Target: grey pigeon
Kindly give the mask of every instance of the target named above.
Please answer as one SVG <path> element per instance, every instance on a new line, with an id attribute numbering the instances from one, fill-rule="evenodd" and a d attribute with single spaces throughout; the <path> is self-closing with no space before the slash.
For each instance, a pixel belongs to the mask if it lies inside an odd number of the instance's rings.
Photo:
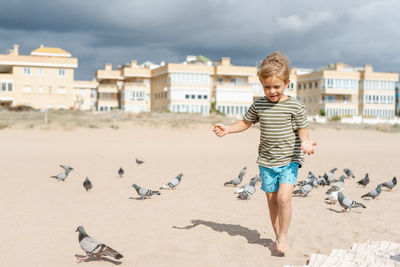
<path id="1" fill-rule="evenodd" d="M 344 180 L 345 176 L 343 174 L 340 178 L 340 180 L 332 184 L 332 185 L 326 192 L 326 194 L 328 194 L 334 191 L 339 191 L 343 190 L 344 186 Z"/>
<path id="2" fill-rule="evenodd" d="M 344 196 L 342 192 L 338 192 L 338 200 L 341 207 L 343 207 L 344 211 L 348 209 L 350 212 L 352 208 L 355 208 L 359 207 L 366 208 L 366 206 L 361 203 L 355 201 L 348 198 Z"/>
<path id="3" fill-rule="evenodd" d="M 338 200 L 338 194 L 340 191 L 341 193 L 343 189 L 342 188 L 334 187 L 333 189 L 326 193 L 326 197 L 325 200 L 329 200 L 331 205 L 336 203 Z"/>
<path id="4" fill-rule="evenodd" d="M 68 176 L 70 172 L 71 171 L 66 170 L 68 171 L 65 171 L 65 173 L 61 173 L 55 176 L 50 176 L 50 178 L 55 178 L 59 181 L 65 181 L 65 180 Z"/>
<path id="5" fill-rule="evenodd" d="M 250 186 L 255 187 L 255 186 L 257 183 L 257 182 L 261 181 L 261 178 L 260 174 L 257 174 L 257 175 L 250 179 L 250 181 L 246 184 L 235 190 L 235 194 L 239 194 L 246 190 L 246 188 Z M 253 184 L 253 185 L 250 184 L 254 183 Z"/>
<path id="6" fill-rule="evenodd" d="M 124 174 L 124 171 L 122 167 L 120 167 L 118 171 L 118 176 L 119 174 L 120 178 L 122 178 Z"/>
<path id="7" fill-rule="evenodd" d="M 74 169 L 70 166 L 66 165 L 61 165 L 59 166 L 65 170 L 66 171 L 70 171 Z"/>
<path id="8" fill-rule="evenodd" d="M 383 188 L 384 187 L 385 187 L 389 189 L 390 192 L 397 184 L 397 178 L 395 177 L 394 176 L 392 180 L 391 180 L 381 184 Z"/>
<path id="9" fill-rule="evenodd" d="M 139 165 L 145 162 L 136 158 L 136 163 Z"/>
<path id="10" fill-rule="evenodd" d="M 85 191 L 90 191 L 88 190 L 92 189 L 93 186 L 91 182 L 88 178 L 87 176 L 84 182 L 83 183 L 83 187 L 87 190 Z"/>
<path id="11" fill-rule="evenodd" d="M 317 179 L 317 184 L 319 185 L 326 186 L 324 185 L 329 185 L 328 181 L 322 176 L 319 176 Z"/>
<path id="12" fill-rule="evenodd" d="M 292 195 L 297 196 L 305 197 L 311 192 L 313 188 L 313 184 L 308 184 L 301 186 L 300 189 L 293 191 Z"/>
<path id="13" fill-rule="evenodd" d="M 237 198 L 243 200 L 247 200 L 251 198 L 255 192 L 255 185 L 257 181 L 257 179 L 253 179 L 248 185 L 244 187 L 242 192 L 240 192 Z"/>
<path id="14" fill-rule="evenodd" d="M 334 182 L 334 172 L 338 169 L 336 168 L 333 169 L 329 171 L 330 172 L 324 174 L 324 177 L 328 183 L 329 184 L 333 182 Z"/>
<path id="15" fill-rule="evenodd" d="M 183 176 L 183 174 L 181 173 L 169 182 L 161 187 L 159 188 L 162 189 L 175 189 L 175 188 L 180 182 Z"/>
<path id="16" fill-rule="evenodd" d="M 101 262 L 101 256 L 109 256 L 114 258 L 118 260 L 119 259 L 123 258 L 124 257 L 120 253 L 106 245 L 102 243 L 94 238 L 89 236 L 86 232 L 83 226 L 78 226 L 75 232 L 79 232 L 78 240 L 81 247 L 86 253 L 86 257 L 82 258 L 77 257 L 81 261 L 88 259 L 90 257 L 97 257 Z"/>
<path id="17" fill-rule="evenodd" d="M 144 200 L 145 198 L 149 198 L 153 195 L 158 195 L 162 194 L 158 191 L 154 191 L 149 189 L 143 188 L 135 184 L 133 184 L 132 187 L 134 187 L 137 193 L 141 198 L 141 200 Z"/>
<path id="18" fill-rule="evenodd" d="M 224 186 L 231 185 L 235 186 L 234 187 L 241 183 L 244 175 L 245 175 L 247 167 L 244 167 L 240 172 L 237 178 L 235 178 L 229 181 L 224 183 Z"/>
<path id="19" fill-rule="evenodd" d="M 355 178 L 354 174 L 353 174 L 352 170 L 351 170 L 347 168 L 346 168 L 343 170 L 347 177 L 348 179 L 350 177 Z"/>
<path id="20" fill-rule="evenodd" d="M 365 187 L 370 181 L 368 173 L 366 173 L 365 177 L 359 181 L 357 183 Z"/>
<path id="21" fill-rule="evenodd" d="M 381 191 L 381 189 L 382 185 L 380 184 L 373 190 L 372 190 L 366 194 L 361 196 L 362 198 L 369 197 L 373 199 L 374 199 L 380 195 Z"/>
<path id="22" fill-rule="evenodd" d="M 315 184 L 314 180 L 315 182 L 317 179 L 315 175 L 310 171 L 309 172 L 306 179 L 298 183 L 297 185 L 300 186 L 311 183 L 314 183 Z"/>

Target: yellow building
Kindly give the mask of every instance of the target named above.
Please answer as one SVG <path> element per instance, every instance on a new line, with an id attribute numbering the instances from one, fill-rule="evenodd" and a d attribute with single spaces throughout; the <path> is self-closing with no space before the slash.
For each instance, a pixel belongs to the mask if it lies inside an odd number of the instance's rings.
<path id="1" fill-rule="evenodd" d="M 370 64 L 363 67 L 352 67 L 342 63 L 330 64 L 323 68 L 315 72 L 311 71 L 303 73 L 297 73 L 297 98 L 305 103 L 308 115 L 313 115 L 326 114 L 327 117 L 338 116 L 354 116 L 358 115 L 369 116 L 374 116 L 384 118 L 389 118 L 394 116 L 394 107 L 395 83 L 398 79 L 398 74 L 392 73 L 374 73 Z"/>
<path id="2" fill-rule="evenodd" d="M 12 105 L 23 105 L 30 106 L 37 109 L 49 108 L 64 109 L 71 109 L 74 105 L 73 91 L 74 77 L 74 69 L 78 67 L 78 58 L 72 58 L 70 54 L 63 49 L 41 46 L 30 53 L 30 55 L 19 55 L 19 45 L 14 45 L 13 49 L 7 54 L 0 54 L 0 102 L 6 102 Z"/>
<path id="3" fill-rule="evenodd" d="M 98 82 L 94 79 L 91 81 L 82 81 L 78 80 L 74 81 L 73 90 L 74 109 L 85 110 L 93 110 L 91 111 L 97 110 L 97 94 Z"/>

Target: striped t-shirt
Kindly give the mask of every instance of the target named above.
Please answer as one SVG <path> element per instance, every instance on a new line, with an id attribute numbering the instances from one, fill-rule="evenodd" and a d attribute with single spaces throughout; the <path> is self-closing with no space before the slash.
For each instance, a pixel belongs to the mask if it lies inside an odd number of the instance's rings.
<path id="1" fill-rule="evenodd" d="M 266 96 L 255 101 L 250 107 L 242 119 L 252 123 L 260 122 L 260 142 L 258 150 L 259 155 L 257 160 L 257 164 L 267 167 L 277 167 L 286 165 L 292 162 L 296 162 L 302 165 L 304 161 L 304 152 L 300 149 L 301 143 L 296 129 L 308 127 L 308 123 L 304 104 L 297 100 L 291 97 L 281 102 L 271 102 Z"/>

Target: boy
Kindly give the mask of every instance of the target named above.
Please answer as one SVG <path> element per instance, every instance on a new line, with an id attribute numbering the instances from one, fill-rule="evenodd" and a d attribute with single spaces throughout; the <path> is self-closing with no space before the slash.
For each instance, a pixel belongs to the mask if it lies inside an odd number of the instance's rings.
<path id="1" fill-rule="evenodd" d="M 304 162 L 304 153 L 313 154 L 316 143 L 310 140 L 307 128 L 308 124 L 304 104 L 294 98 L 284 95 L 284 91 L 289 84 L 289 61 L 287 57 L 279 52 L 273 52 L 262 61 L 258 75 L 266 96 L 254 102 L 241 120 L 231 125 L 215 124 L 213 130 L 219 138 L 227 134 L 240 132 L 249 128 L 253 123 L 260 122 L 260 142 L 258 150 L 259 155 L 257 160 L 262 180 L 261 188 L 266 194 L 272 226 L 276 236 L 274 249 L 283 254 L 288 250 L 287 235 L 292 213 L 291 202 L 292 192 L 296 183 L 298 170 Z"/>

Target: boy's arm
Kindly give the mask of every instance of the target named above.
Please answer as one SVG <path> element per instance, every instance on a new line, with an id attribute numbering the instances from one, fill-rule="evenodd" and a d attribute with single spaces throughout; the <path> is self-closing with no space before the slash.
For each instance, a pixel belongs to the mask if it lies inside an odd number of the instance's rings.
<path id="1" fill-rule="evenodd" d="M 301 142 L 301 148 L 306 154 L 311 155 L 309 154 L 314 154 L 314 146 L 318 145 L 317 144 L 316 142 L 309 140 L 309 134 L 307 129 L 305 128 L 298 128 L 297 131 L 299 137 Z"/>
<path id="2" fill-rule="evenodd" d="M 220 123 L 214 125 L 214 129 L 213 130 L 215 134 L 219 137 L 221 137 L 227 134 L 240 132 L 245 130 L 249 128 L 252 124 L 253 123 L 244 120 L 240 120 L 233 124 L 228 126 L 222 125 L 224 124 L 218 124 Z"/>

